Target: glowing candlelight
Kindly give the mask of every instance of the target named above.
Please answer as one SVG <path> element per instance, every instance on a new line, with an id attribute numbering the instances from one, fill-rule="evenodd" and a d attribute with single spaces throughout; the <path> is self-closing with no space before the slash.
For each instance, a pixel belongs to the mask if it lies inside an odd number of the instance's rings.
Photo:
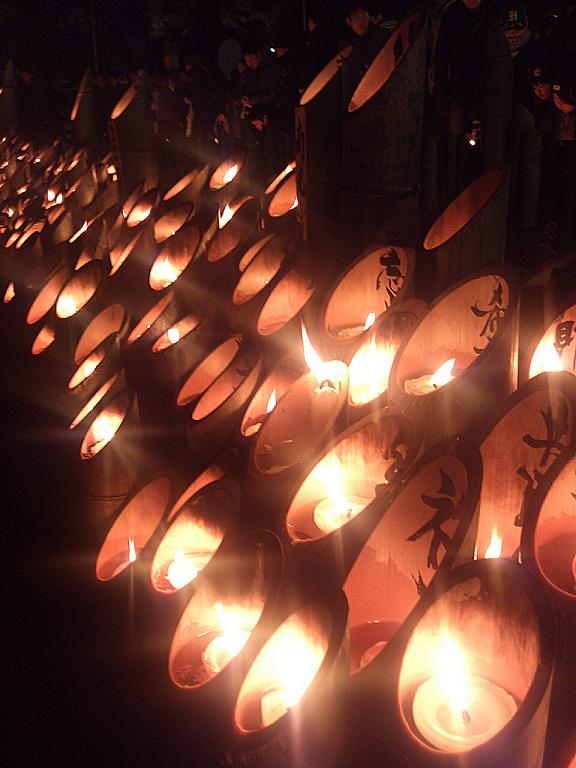
<path id="1" fill-rule="evenodd" d="M 237 611 L 225 608 L 221 602 L 217 602 L 214 607 L 221 631 L 206 647 L 202 654 L 202 661 L 217 675 L 243 648 L 250 636 L 252 627 L 248 630 L 244 623 L 245 611 Z"/>
<path id="2" fill-rule="evenodd" d="M 517 711 L 517 705 L 513 697 L 497 684 L 485 678 L 467 673 L 465 656 L 458 644 L 447 634 L 442 638 L 436 657 L 436 674 L 421 684 L 417 690 L 413 700 L 412 708 L 415 725 L 422 737 L 434 747 L 446 752 L 461 752 L 477 747 L 494 737 L 509 721 Z"/>
<path id="3" fill-rule="evenodd" d="M 415 379 L 407 379 L 404 383 L 404 389 L 407 394 L 419 396 L 428 394 L 443 387 L 455 378 L 453 371 L 456 361 L 455 357 L 447 360 L 432 374 L 427 374 Z"/>
<path id="4" fill-rule="evenodd" d="M 316 504 L 313 515 L 316 526 L 325 533 L 329 533 L 340 528 L 355 517 L 371 500 L 350 494 L 344 494 L 341 466 L 337 457 L 333 454 L 318 465 L 317 472 L 323 484 L 327 496 Z"/>
<path id="5" fill-rule="evenodd" d="M 187 555 L 183 549 L 179 549 L 176 553 L 174 559 L 167 568 L 166 578 L 175 589 L 181 589 L 195 579 L 198 575 L 200 569 L 197 568 L 191 557 Z"/>
<path id="6" fill-rule="evenodd" d="M 180 339 L 180 332 L 178 327 L 170 327 L 167 332 L 167 337 L 171 345 L 172 344 L 176 344 Z"/>
<path id="7" fill-rule="evenodd" d="M 154 283 L 156 285 L 164 288 L 175 282 L 181 274 L 179 270 L 171 263 L 167 257 L 156 261 L 152 268 L 150 278 Z"/>
<path id="8" fill-rule="evenodd" d="M 257 433 L 261 427 L 263 419 L 275 408 L 277 401 L 276 388 L 274 388 L 269 396 L 264 414 L 255 418 L 244 430 L 244 435 L 247 437 L 251 436 Z"/>
<path id="9" fill-rule="evenodd" d="M 228 203 L 227 203 L 221 211 L 218 211 L 218 226 L 221 230 L 233 217 L 235 212 Z"/>
<path id="10" fill-rule="evenodd" d="M 136 561 L 137 555 L 135 547 L 135 543 L 133 538 L 129 538 L 128 542 L 129 552 L 129 562 L 132 563 Z"/>
<path id="11" fill-rule="evenodd" d="M 235 164 L 228 169 L 224 174 L 222 178 L 223 182 L 223 185 L 230 183 L 236 176 L 239 170 L 238 164 Z"/>
<path id="12" fill-rule="evenodd" d="M 274 388 L 270 395 L 270 396 L 267 402 L 266 409 L 266 413 L 268 414 L 275 408 L 277 401 L 276 392 L 276 388 Z"/>
<path id="13" fill-rule="evenodd" d="M 350 402 L 354 405 L 362 405 L 370 402 L 387 390 L 389 377 L 396 351 L 389 345 L 377 345 L 375 335 L 372 334 L 369 344 L 363 344 L 356 352 L 349 366 L 349 379 Z M 367 330 L 374 324 L 376 317 L 375 313 L 368 313 L 363 330 Z"/>
<path id="14" fill-rule="evenodd" d="M 6 290 L 3 298 L 3 302 L 4 304 L 8 304 L 15 296 L 15 287 L 13 282 L 10 282 Z"/>
<path id="15" fill-rule="evenodd" d="M 500 536 L 494 527 L 491 534 L 491 539 L 488 547 L 485 553 L 485 559 L 491 559 L 500 558 L 502 554 L 503 537 Z"/>
<path id="16" fill-rule="evenodd" d="M 304 359 L 308 367 L 315 377 L 318 383 L 319 390 L 328 389 L 337 390 L 340 385 L 338 371 L 343 364 L 339 361 L 323 361 L 311 343 L 306 329 L 303 322 L 301 324 L 301 331 L 303 346 L 303 351 Z"/>
<path id="17" fill-rule="evenodd" d="M 94 455 L 100 451 L 107 444 L 114 438 L 119 424 L 119 418 L 115 419 L 108 414 L 103 412 L 96 417 L 91 427 L 92 435 L 92 439 L 91 444 L 88 449 L 90 454 Z"/>
<path id="18" fill-rule="evenodd" d="M 543 372 L 554 372 L 563 370 L 561 357 L 554 345 L 552 340 L 546 340 L 539 344 L 532 358 L 530 365 L 529 377 L 532 378 Z"/>
<path id="19" fill-rule="evenodd" d="M 289 210 L 294 210 L 298 205 L 298 197 L 296 196 Z"/>
<path id="20" fill-rule="evenodd" d="M 46 195 L 48 203 L 49 202 L 54 202 L 56 197 L 56 193 L 53 189 L 49 188 L 47 191 Z"/>
<path id="21" fill-rule="evenodd" d="M 61 295 L 58 301 L 57 314 L 58 312 L 59 317 L 65 318 L 74 315 L 78 311 L 78 307 L 72 296 L 66 295 Z"/>

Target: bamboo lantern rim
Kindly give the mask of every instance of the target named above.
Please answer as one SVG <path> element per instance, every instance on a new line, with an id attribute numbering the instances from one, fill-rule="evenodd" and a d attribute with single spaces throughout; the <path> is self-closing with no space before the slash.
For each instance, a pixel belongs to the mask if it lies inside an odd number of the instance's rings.
<path id="1" fill-rule="evenodd" d="M 128 314 L 124 305 L 117 303 L 108 306 L 95 316 L 86 327 L 78 341 L 74 353 L 74 362 L 78 365 L 108 336 L 112 334 L 119 334 L 122 329 L 126 324 L 128 319 Z M 104 329 L 98 334 L 98 326 L 104 325 Z"/>
<path id="2" fill-rule="evenodd" d="M 134 188 L 121 205 L 116 223 L 122 222 L 122 218 L 126 220 L 138 201 L 144 195 L 144 184 L 142 181 Z"/>
<path id="3" fill-rule="evenodd" d="M 254 349 L 247 350 L 239 360 L 235 358 L 230 364 L 212 383 L 205 392 L 201 394 L 191 413 L 191 420 L 196 423 L 206 419 L 230 400 L 244 383 L 251 392 L 259 379 L 263 363 L 263 356 Z M 238 352 L 237 358 L 241 356 Z"/>
<path id="4" fill-rule="evenodd" d="M 362 252 L 338 277 L 328 293 L 321 310 L 322 326 L 324 331 L 332 341 L 348 344 L 362 335 L 366 329 L 366 322 L 370 313 L 375 313 L 375 321 L 398 301 L 402 300 L 412 281 L 415 265 L 415 249 L 400 245 L 382 243 L 371 247 Z"/>
<path id="5" fill-rule="evenodd" d="M 272 289 L 259 313 L 256 324 L 257 331 L 260 336 L 271 336 L 284 328 L 298 315 L 310 300 L 316 291 L 316 286 L 312 277 L 299 264 L 293 266 L 283 275 Z"/>
<path id="6" fill-rule="evenodd" d="M 43 221 L 39 221 L 31 222 L 29 226 L 25 230 L 19 237 L 16 242 L 15 245 L 16 250 L 19 250 L 32 236 L 36 234 L 38 236 L 43 230 L 45 226 L 46 222 L 42 220 Z"/>
<path id="7" fill-rule="evenodd" d="M 199 174 L 206 170 L 206 166 L 199 166 L 182 177 L 164 194 L 163 199 L 164 202 L 168 202 L 179 194 L 197 178 Z"/>
<path id="8" fill-rule="evenodd" d="M 273 180 L 269 184 L 264 191 L 264 195 L 267 196 L 271 195 L 279 186 L 296 168 L 296 161 L 294 160 L 289 162 L 283 170 L 275 176 Z"/>
<path id="9" fill-rule="evenodd" d="M 563 370 L 572 375 L 576 375 L 576 365 L 573 355 L 567 354 L 574 338 L 573 330 L 576 324 L 576 294 L 572 294 L 570 298 L 564 302 L 561 310 L 547 326 L 542 334 L 532 341 L 527 351 L 528 369 L 528 380 L 543 372 L 554 372 Z"/>
<path id="10" fill-rule="evenodd" d="M 195 365 L 178 393 L 176 401 L 178 406 L 186 406 L 201 396 L 228 367 L 234 360 L 240 352 L 244 340 L 241 334 L 235 334 L 222 341 L 204 355 L 200 361 Z"/>
<path id="11" fill-rule="evenodd" d="M 85 435 L 80 448 L 80 456 L 82 460 L 90 460 L 96 456 L 111 442 L 125 421 L 136 402 L 134 393 L 126 389 L 121 391 L 108 402 L 94 420 Z"/>
<path id="12" fill-rule="evenodd" d="M 67 386 L 68 390 L 73 390 L 95 373 L 98 367 L 112 352 L 116 347 L 116 334 L 111 334 L 104 339 L 91 353 L 84 358 L 68 382 Z"/>
<path id="13" fill-rule="evenodd" d="M 96 562 L 96 576 L 101 581 L 108 581 L 113 579 L 137 560 L 141 552 L 148 544 L 158 527 L 168 506 L 172 491 L 172 484 L 169 477 L 160 475 L 139 488 L 123 506 L 102 543 Z"/>
<path id="14" fill-rule="evenodd" d="M 505 558 L 473 561 L 460 566 L 434 582 L 424 595 L 402 631 L 406 641 L 395 678 L 397 716 L 401 722 L 405 748 L 411 753 L 416 749 L 421 757 L 443 759 L 442 765 L 460 765 L 463 757 L 469 755 L 474 765 L 495 765 L 498 755 L 511 753 L 506 747 L 519 741 L 527 725 L 536 715 L 549 688 L 554 664 L 556 637 L 554 616 L 545 592 L 534 576 L 524 567 Z M 411 709 L 415 690 L 424 678 L 418 680 L 417 672 L 429 677 L 430 660 L 434 654 L 434 645 L 428 632 L 435 630 L 435 637 L 453 638 L 464 654 L 466 674 L 494 682 L 515 705 L 502 720 L 502 727 L 486 740 L 468 748 L 448 750 L 430 744 L 416 727 Z M 458 663 L 453 650 L 450 657 L 451 666 Z M 506 604 L 502 599 L 503 593 L 511 597 Z M 485 760 L 480 760 L 481 750 L 485 751 Z"/>
<path id="15" fill-rule="evenodd" d="M 353 50 L 353 46 L 347 46 L 332 58 L 313 79 L 305 90 L 300 99 L 300 105 L 304 106 L 312 101 L 332 80 L 338 73 Z"/>
<path id="16" fill-rule="evenodd" d="M 243 258 L 242 273 L 234 289 L 232 296 L 232 303 L 237 306 L 245 304 L 254 299 L 278 274 L 285 262 L 289 258 L 287 237 L 273 235 L 258 241 L 249 251 L 250 259 L 246 261 L 247 253 Z"/>
<path id="17" fill-rule="evenodd" d="M 145 313 L 138 323 L 133 328 L 129 334 L 127 340 L 127 347 L 136 342 L 162 315 L 173 301 L 175 295 L 173 291 L 169 291 Z"/>
<path id="18" fill-rule="evenodd" d="M 56 315 L 62 319 L 66 319 L 80 312 L 92 298 L 104 280 L 104 272 L 100 261 L 90 261 L 76 271 L 63 287 L 56 302 Z"/>
<path id="19" fill-rule="evenodd" d="M 74 429 L 87 417 L 112 389 L 116 382 L 120 380 L 120 372 L 113 374 L 110 378 L 101 385 L 88 401 L 80 410 L 69 424 L 68 429 L 70 430 Z"/>
<path id="20" fill-rule="evenodd" d="M 267 213 L 272 218 L 279 218 L 286 215 L 295 209 L 298 205 L 298 191 L 296 174 L 292 171 L 283 178 L 278 184 L 274 192 L 271 193 L 271 198 L 267 207 Z"/>
<path id="21" fill-rule="evenodd" d="M 91 71 L 89 67 L 87 67 L 84 72 L 79 85 L 69 119 L 73 122 L 76 120 L 84 93 L 89 90 L 91 82 Z"/>
<path id="22" fill-rule="evenodd" d="M 208 246 L 206 256 L 208 262 L 213 263 L 223 260 L 244 240 L 250 232 L 250 223 L 252 219 L 256 223 L 257 207 L 257 201 L 249 195 L 239 197 L 227 204 L 224 209 L 230 211 L 231 215 L 224 223 L 220 224 L 222 215 L 218 210 L 218 229 Z M 222 241 L 225 247 L 221 247 Z"/>
<path id="23" fill-rule="evenodd" d="M 476 179 L 457 196 L 439 216 L 429 230 L 424 239 L 423 246 L 427 252 L 443 245 L 452 238 L 472 220 L 487 204 L 501 185 L 504 179 L 504 172 L 498 168 L 486 172 Z"/>
<path id="24" fill-rule="evenodd" d="M 240 151 L 231 155 L 220 162 L 212 174 L 209 181 L 209 189 L 212 191 L 219 191 L 230 184 L 237 179 L 243 168 L 247 157 L 245 152 Z M 227 177 L 231 174 L 231 178 Z"/>
<path id="25" fill-rule="evenodd" d="M 536 487 L 527 505 L 524 516 L 521 543 L 522 562 L 528 565 L 548 588 L 550 592 L 560 599 L 565 605 L 576 606 L 576 513 L 570 513 L 575 504 L 576 484 L 575 480 L 576 452 L 573 446 L 566 461 L 557 461 L 550 471 L 543 477 Z"/>
<path id="26" fill-rule="evenodd" d="M 53 324 L 49 321 L 39 331 L 32 344 L 31 350 L 31 354 L 35 356 L 39 355 L 46 351 L 53 343 L 56 339 L 56 335 Z"/>
<path id="27" fill-rule="evenodd" d="M 109 274 L 110 277 L 117 273 L 132 253 L 145 231 L 143 227 L 139 227 L 131 231 L 127 229 L 121 234 L 119 240 L 109 251 L 109 256 L 111 267 Z"/>
<path id="28" fill-rule="evenodd" d="M 265 236 L 257 240 L 254 244 L 249 247 L 241 258 L 237 268 L 240 272 L 244 272 L 258 254 L 276 235 L 273 233 Z"/>
<path id="29" fill-rule="evenodd" d="M 138 92 L 139 88 L 136 84 L 132 83 L 121 96 L 112 110 L 110 117 L 111 120 L 116 120 L 127 110 L 134 100 Z"/>
<path id="30" fill-rule="evenodd" d="M 28 311 L 26 320 L 28 325 L 33 325 L 45 316 L 55 304 L 59 294 L 68 279 L 69 271 L 68 262 L 64 259 L 52 272 L 44 282 Z"/>
<path id="31" fill-rule="evenodd" d="M 209 485 L 221 480 L 230 473 L 238 459 L 238 455 L 236 449 L 232 449 L 223 454 L 206 468 L 200 472 L 184 490 L 172 506 L 167 515 L 167 522 L 171 522 L 179 513 L 182 508 L 199 492 Z"/>
<path id="32" fill-rule="evenodd" d="M 170 349 L 183 340 L 191 333 L 198 329 L 201 324 L 205 322 L 208 316 L 203 317 L 191 314 L 189 314 L 174 323 L 154 341 L 152 348 L 152 353 L 158 353 Z"/>
<path id="33" fill-rule="evenodd" d="M 194 211 L 194 207 L 193 203 L 184 201 L 185 202 L 176 203 L 155 220 L 154 225 L 154 238 L 157 243 L 163 242 L 176 234 L 186 223 L 190 218 Z"/>
<path id="34" fill-rule="evenodd" d="M 424 20 L 423 14 L 417 11 L 411 13 L 401 21 L 370 65 L 351 98 L 347 108 L 349 113 L 354 112 L 361 108 L 383 88 L 393 75 L 399 64 L 410 49 L 415 38 L 414 25 L 418 25 L 417 32 L 421 30 Z"/>
<path id="35" fill-rule="evenodd" d="M 157 200 L 158 192 L 157 188 L 153 188 L 144 193 L 136 202 L 132 209 L 126 218 L 126 223 L 129 228 L 139 227 L 145 221 L 149 218 L 153 210 Z"/>
<path id="36" fill-rule="evenodd" d="M 164 240 L 161 248 L 150 270 L 148 283 L 152 289 L 158 291 L 166 288 L 175 283 L 194 258 L 201 240 L 200 231 L 193 224 L 185 224 L 173 234 Z"/>

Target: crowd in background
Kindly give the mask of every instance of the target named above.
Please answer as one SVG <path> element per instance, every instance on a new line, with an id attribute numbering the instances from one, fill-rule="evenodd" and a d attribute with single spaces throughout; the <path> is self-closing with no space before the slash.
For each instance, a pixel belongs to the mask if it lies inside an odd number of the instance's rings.
<path id="1" fill-rule="evenodd" d="M 563 3 L 557 12 L 531 13 L 529 1 L 471 0 L 437 0 L 431 3 L 425 105 L 425 134 L 437 139 L 443 205 L 482 170 L 477 149 L 483 143 L 484 168 L 509 159 L 522 130 L 537 130 L 541 137 L 542 169 L 538 222 L 550 236 L 573 240 L 576 208 L 576 9 L 573 0 Z M 163 166 L 169 174 L 183 160 L 215 160 L 238 148 L 244 148 L 259 159 L 253 166 L 264 182 L 293 157 L 294 108 L 308 83 L 345 44 L 354 43 L 359 78 L 413 4 L 407 0 L 357 0 L 330 17 L 317 13 L 309 3 L 306 30 L 298 35 L 287 31 L 269 40 L 246 40 L 235 64 L 226 68 L 220 61 L 197 50 L 188 51 L 166 48 L 159 67 L 146 66 L 93 76 L 98 134 L 105 141 L 111 109 L 130 83 L 137 80 L 149 89 L 151 108 Z M 31 72 L 20 70 L 21 124 L 39 127 L 60 115 L 64 125 L 77 84 L 62 79 L 52 83 L 49 104 Z M 492 130 L 491 103 L 502 103 L 503 88 L 511 94 L 504 150 Z"/>

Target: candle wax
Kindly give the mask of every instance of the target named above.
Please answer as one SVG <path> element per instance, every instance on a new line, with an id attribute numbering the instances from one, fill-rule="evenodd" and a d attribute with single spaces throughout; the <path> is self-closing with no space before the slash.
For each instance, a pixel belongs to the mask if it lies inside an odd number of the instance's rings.
<path id="1" fill-rule="evenodd" d="M 286 704 L 286 690 L 281 686 L 268 688 L 262 695 L 261 702 L 260 701 L 262 725 L 265 727 L 272 725 L 286 713 L 288 708 Z"/>
<path id="2" fill-rule="evenodd" d="M 224 632 L 215 637 L 206 647 L 202 654 L 202 661 L 216 674 L 220 672 L 232 659 L 238 655 L 250 636 L 250 631 L 238 629 L 231 632 Z"/>
<path id="3" fill-rule="evenodd" d="M 415 694 L 412 707 L 414 722 L 420 735 L 434 747 L 446 752 L 461 752 L 479 746 L 492 738 L 501 731 L 517 711 L 517 705 L 513 697 L 501 687 L 487 679 L 479 676 L 465 674 L 463 679 L 466 689 L 466 710 L 459 710 L 451 703 L 441 680 L 437 676 L 430 678 L 420 685 Z"/>

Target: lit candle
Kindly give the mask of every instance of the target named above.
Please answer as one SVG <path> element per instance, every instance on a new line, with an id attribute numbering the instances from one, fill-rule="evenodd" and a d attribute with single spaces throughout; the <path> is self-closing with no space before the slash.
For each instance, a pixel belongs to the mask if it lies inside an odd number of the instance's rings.
<path id="1" fill-rule="evenodd" d="M 58 313 L 60 317 L 69 317 L 73 315 L 77 312 L 78 308 L 76 303 L 72 297 L 67 295 L 64 295 L 59 298 L 58 303 Z"/>
<path id="2" fill-rule="evenodd" d="M 231 208 L 229 204 L 226 204 L 224 208 L 220 212 L 220 208 L 218 211 L 218 226 L 220 230 L 233 218 L 235 211 Z"/>
<path id="3" fill-rule="evenodd" d="M 437 674 L 423 682 L 416 691 L 412 706 L 414 723 L 421 736 L 432 746 L 446 752 L 462 752 L 481 745 L 498 734 L 516 713 L 517 705 L 513 697 L 499 685 L 483 677 L 465 672 L 464 655 L 456 643 L 446 636 L 440 646 L 437 659 L 438 667 Z"/>
<path id="4" fill-rule="evenodd" d="M 217 602 L 214 607 L 220 627 L 222 631 L 207 645 L 202 654 L 202 661 L 209 667 L 211 671 L 217 674 L 241 651 L 251 634 L 251 630 L 243 626 L 235 612 L 225 608 L 221 602 Z"/>
<path id="5" fill-rule="evenodd" d="M 540 343 L 535 351 L 530 364 L 529 377 L 532 378 L 543 372 L 554 372 L 563 370 L 562 359 L 555 347 L 552 339 L 540 342 Z"/>
<path id="6" fill-rule="evenodd" d="M 316 526 L 323 532 L 328 533 L 338 529 L 358 515 L 361 510 L 371 501 L 368 499 L 353 495 L 343 495 L 335 499 L 333 496 L 324 499 L 316 504 L 313 515 Z"/>
<path id="7" fill-rule="evenodd" d="M 234 179 L 238 172 L 239 167 L 236 163 L 228 169 L 224 174 L 222 178 L 223 180 L 223 185 L 230 183 Z"/>
<path id="8" fill-rule="evenodd" d="M 446 361 L 432 374 L 426 374 L 415 379 L 407 379 L 404 383 L 404 389 L 407 394 L 419 396 L 426 395 L 444 386 L 454 379 L 453 371 L 456 360 L 453 358 Z"/>
<path id="9" fill-rule="evenodd" d="M 176 327 L 170 327 L 167 332 L 167 337 L 171 345 L 172 344 L 176 344 L 180 339 L 180 330 Z"/>
<path id="10" fill-rule="evenodd" d="M 489 545 L 484 555 L 485 559 L 491 559 L 500 558 L 502 554 L 502 548 L 503 538 L 499 535 L 497 530 L 495 528 L 492 530 L 491 539 Z"/>
<path id="11" fill-rule="evenodd" d="M 349 382 L 350 402 L 354 405 L 363 405 L 371 401 L 387 390 L 390 372 L 396 352 L 390 345 L 377 345 L 375 335 L 371 334 L 370 342 L 362 345 L 355 354 L 349 366 Z M 375 313 L 368 313 L 364 327 L 365 331 L 374 324 L 376 317 Z"/>
<path id="12" fill-rule="evenodd" d="M 188 584 L 196 578 L 201 569 L 192 556 L 184 551 L 183 549 L 179 549 L 176 553 L 174 559 L 168 566 L 166 573 L 166 578 L 173 588 L 177 590 L 182 588 Z M 205 566 L 207 561 L 205 560 L 202 565 Z"/>

